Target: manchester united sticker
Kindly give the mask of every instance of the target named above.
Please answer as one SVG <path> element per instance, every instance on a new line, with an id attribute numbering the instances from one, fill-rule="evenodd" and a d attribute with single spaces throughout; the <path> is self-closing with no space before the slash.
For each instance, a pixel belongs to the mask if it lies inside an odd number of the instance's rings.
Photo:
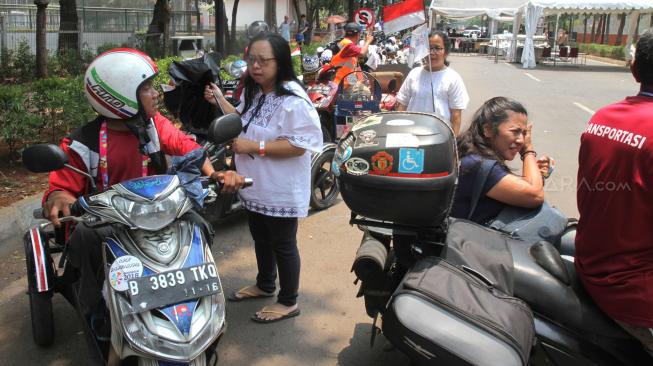
<path id="1" fill-rule="evenodd" d="M 380 151 L 372 156 L 371 160 L 372 170 L 368 174 L 379 175 L 386 175 L 392 170 L 393 162 L 393 157 L 388 153 L 384 151 Z"/>

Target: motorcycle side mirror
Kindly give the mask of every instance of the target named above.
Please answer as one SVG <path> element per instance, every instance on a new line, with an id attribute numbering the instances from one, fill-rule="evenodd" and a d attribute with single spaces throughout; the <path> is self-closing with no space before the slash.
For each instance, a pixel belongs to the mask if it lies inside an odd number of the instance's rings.
<path id="1" fill-rule="evenodd" d="M 59 146 L 52 144 L 38 144 L 27 147 L 22 154 L 22 160 L 27 169 L 35 173 L 43 173 L 63 169 L 68 162 L 68 157 Z"/>
<path id="2" fill-rule="evenodd" d="M 392 79 L 388 84 L 388 92 L 391 93 L 395 92 L 397 85 L 397 81 L 396 79 Z"/>
<path id="3" fill-rule="evenodd" d="M 242 130 L 242 124 L 240 116 L 234 113 L 215 118 L 211 123 L 208 130 L 208 135 L 211 140 L 212 141 L 217 144 L 223 144 L 233 139 L 239 135 Z"/>

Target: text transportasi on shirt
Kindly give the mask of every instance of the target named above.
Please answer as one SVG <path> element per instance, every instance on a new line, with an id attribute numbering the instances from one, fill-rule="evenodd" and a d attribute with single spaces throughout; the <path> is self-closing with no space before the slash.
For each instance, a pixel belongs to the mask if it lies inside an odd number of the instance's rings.
<path id="1" fill-rule="evenodd" d="M 606 138 L 634 147 L 641 149 L 647 138 L 648 137 L 625 130 L 594 123 L 590 123 L 584 132 L 590 134 L 600 137 Z"/>

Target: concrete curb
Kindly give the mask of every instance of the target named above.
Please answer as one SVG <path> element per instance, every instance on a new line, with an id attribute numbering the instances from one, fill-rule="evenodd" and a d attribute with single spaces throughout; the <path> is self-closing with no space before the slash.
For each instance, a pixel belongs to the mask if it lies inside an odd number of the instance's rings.
<path id="1" fill-rule="evenodd" d="M 33 210 L 41 206 L 41 202 L 42 194 L 37 194 L 21 200 L 7 207 L 0 209 L 0 247 L 6 247 L 12 245 L 21 244 L 23 235 L 28 228 L 38 223 L 44 221 L 34 219 L 32 215 Z"/>

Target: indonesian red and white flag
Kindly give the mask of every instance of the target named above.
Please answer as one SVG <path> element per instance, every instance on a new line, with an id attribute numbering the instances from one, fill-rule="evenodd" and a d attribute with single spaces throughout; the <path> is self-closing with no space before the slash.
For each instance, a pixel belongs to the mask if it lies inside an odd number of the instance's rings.
<path id="1" fill-rule="evenodd" d="M 299 46 L 298 46 L 292 51 L 291 52 L 291 56 L 300 56 L 301 54 L 301 50 Z"/>
<path id="2" fill-rule="evenodd" d="M 426 22 L 423 0 L 407 0 L 402 2 L 386 6 L 383 7 L 383 30 L 385 34 L 391 34 Z"/>

